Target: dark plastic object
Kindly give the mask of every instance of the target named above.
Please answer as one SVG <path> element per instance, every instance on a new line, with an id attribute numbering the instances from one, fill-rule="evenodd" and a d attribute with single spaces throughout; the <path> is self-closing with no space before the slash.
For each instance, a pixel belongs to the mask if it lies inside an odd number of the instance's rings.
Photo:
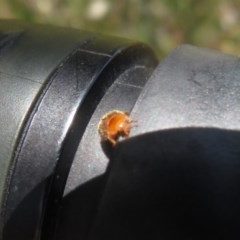
<path id="1" fill-rule="evenodd" d="M 240 137 L 239 133 L 240 97 L 240 58 L 208 50 L 187 46 L 182 46 L 175 50 L 152 72 L 157 63 L 155 56 L 149 48 L 140 43 L 69 29 L 38 25 L 31 25 L 10 21 L 0 21 L 0 114 L 0 172 L 1 231 L 0 239 L 6 240 L 11 239 L 27 240 L 50 239 L 88 239 L 92 240 L 125 239 L 240 239 L 239 229 L 240 221 Z M 133 119 L 138 120 L 138 126 L 132 129 L 131 138 L 122 141 L 113 148 L 107 143 L 101 143 L 97 131 L 97 125 L 101 117 L 112 108 L 130 112 Z"/>
<path id="2" fill-rule="evenodd" d="M 109 174 L 96 219 L 90 233 L 90 240 L 109 239 L 166 239 L 170 240 L 175 239 L 240 239 L 239 227 L 240 223 L 240 126 L 239 118 L 240 114 L 240 63 L 239 58 L 212 51 L 189 46 L 182 46 L 171 53 L 164 62 L 159 65 L 145 86 L 132 111 L 132 116 L 139 121 L 139 126 L 132 131 L 133 137 L 119 144 L 113 153 L 107 174 Z"/>
<path id="3" fill-rule="evenodd" d="M 1 42 L 0 57 L 0 76 L 1 84 L 0 101 L 4 104 L 0 107 L 1 115 L 0 131 L 1 143 L 1 189 L 1 225 L 3 229 L 3 239 L 52 239 L 56 220 L 56 215 L 63 193 L 66 181 L 78 144 L 93 113 L 99 102 L 113 84 L 123 74 L 130 72 L 139 76 L 137 81 L 119 80 L 116 88 L 120 94 L 124 85 L 132 97 L 128 99 L 127 104 L 129 111 L 132 107 L 143 85 L 156 65 L 157 61 L 151 50 L 143 44 L 117 38 L 113 38 L 75 30 L 38 25 L 32 25 L 11 21 L 0 21 Z M 111 98 L 111 102 L 117 102 L 116 98 Z"/>

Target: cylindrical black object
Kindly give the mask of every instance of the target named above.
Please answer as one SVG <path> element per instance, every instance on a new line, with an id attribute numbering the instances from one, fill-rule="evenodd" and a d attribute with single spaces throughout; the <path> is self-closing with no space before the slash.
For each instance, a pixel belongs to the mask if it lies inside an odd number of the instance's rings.
<path id="1" fill-rule="evenodd" d="M 144 44 L 115 37 L 111 37 L 72 29 L 11 21 L 0 20 L 0 200 L 0 240 L 81 239 L 101 240 L 99 239 L 239 239 L 240 209 L 240 149 L 239 123 L 240 105 L 240 58 L 213 51 L 185 45 L 178 48 L 157 66 L 158 62 L 152 50 Z M 122 141 L 113 147 L 107 143 L 101 143 L 97 131 L 97 125 L 102 116 L 113 109 L 129 112 L 132 118 L 137 121 L 137 126 L 132 128 L 130 138 Z"/>
<path id="2" fill-rule="evenodd" d="M 102 98 L 114 90 L 114 95 L 109 95 L 108 100 L 112 105 L 123 110 L 130 111 L 134 104 L 145 82 L 156 65 L 157 61 L 153 53 L 149 48 L 142 44 L 118 38 L 104 36 L 76 30 L 38 25 L 31 25 L 13 21 L 0 21 L 0 103 L 1 120 L 0 125 L 0 165 L 1 173 L 0 181 L 1 227 L 3 231 L 3 239 L 39 239 L 40 235 L 45 239 L 52 234 L 51 229 L 58 206 L 63 193 L 65 184 L 76 150 L 91 117 Z M 94 171 L 99 174 L 105 169 L 98 170 L 96 165 Z M 91 151 L 96 151 L 92 146 Z"/>

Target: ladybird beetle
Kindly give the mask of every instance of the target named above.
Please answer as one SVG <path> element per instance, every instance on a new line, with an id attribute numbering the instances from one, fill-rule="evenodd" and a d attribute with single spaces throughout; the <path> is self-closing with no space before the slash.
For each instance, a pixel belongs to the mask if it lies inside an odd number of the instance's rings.
<path id="1" fill-rule="evenodd" d="M 100 135 L 102 141 L 109 141 L 114 145 L 116 144 L 119 137 L 127 137 L 129 136 L 133 121 L 129 116 L 129 114 L 125 112 L 117 110 L 113 110 L 104 115 L 101 119 L 98 125 L 98 131 Z"/>

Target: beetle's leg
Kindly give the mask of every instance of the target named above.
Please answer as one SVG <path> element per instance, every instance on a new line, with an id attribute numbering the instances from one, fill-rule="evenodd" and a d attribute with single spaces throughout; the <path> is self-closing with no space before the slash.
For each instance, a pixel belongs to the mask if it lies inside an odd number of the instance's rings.
<path id="1" fill-rule="evenodd" d="M 117 142 L 114 138 L 108 137 L 108 140 L 113 144 L 111 145 L 115 146 Z"/>
<path id="2" fill-rule="evenodd" d="M 138 121 L 136 120 L 132 120 L 132 118 L 130 122 L 132 127 L 137 126 L 138 126 Z"/>

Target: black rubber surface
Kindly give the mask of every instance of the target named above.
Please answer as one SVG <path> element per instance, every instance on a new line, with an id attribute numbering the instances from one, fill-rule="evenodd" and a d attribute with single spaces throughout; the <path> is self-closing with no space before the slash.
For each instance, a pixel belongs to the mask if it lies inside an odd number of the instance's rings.
<path id="1" fill-rule="evenodd" d="M 138 127 L 133 129 L 131 138 L 121 142 L 111 155 L 110 163 L 106 174 L 105 187 L 98 209 L 98 213 L 90 232 L 90 239 L 170 239 L 239 239 L 240 209 L 240 152 L 239 148 L 240 140 L 240 63 L 239 58 L 212 51 L 189 46 L 181 46 L 170 54 L 156 69 L 141 93 L 131 113 L 132 117 L 138 121 Z"/>

